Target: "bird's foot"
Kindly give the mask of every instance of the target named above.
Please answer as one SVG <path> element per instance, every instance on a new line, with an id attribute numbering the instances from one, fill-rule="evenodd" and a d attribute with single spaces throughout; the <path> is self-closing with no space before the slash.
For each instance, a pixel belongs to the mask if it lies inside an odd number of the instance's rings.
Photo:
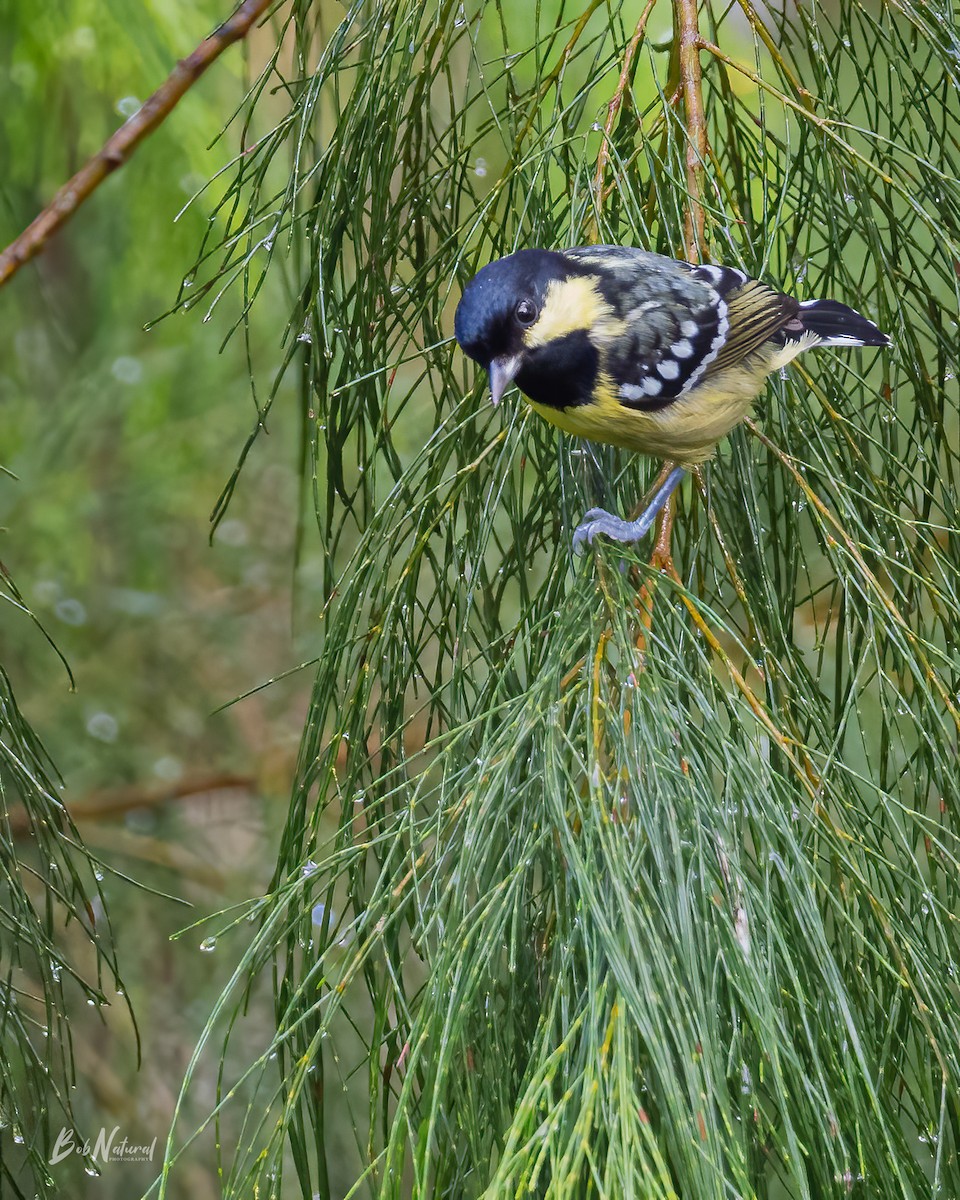
<path id="1" fill-rule="evenodd" d="M 629 521 L 602 509 L 596 508 L 588 511 L 574 533 L 573 540 L 573 548 L 575 552 L 583 551 L 585 544 L 591 544 L 594 537 L 601 534 L 614 541 L 624 544 L 630 544 L 642 539 L 649 530 L 651 522 L 644 523 L 643 517 L 635 521 Z"/>
<path id="2" fill-rule="evenodd" d="M 654 522 L 685 473 L 683 467 L 674 467 L 660 484 L 644 512 L 634 521 L 626 520 L 599 508 L 589 510 L 575 531 L 573 539 L 574 552 L 582 552 L 587 544 L 591 544 L 595 536 L 601 534 L 622 544 L 630 544 L 639 541 L 648 533 Z"/>

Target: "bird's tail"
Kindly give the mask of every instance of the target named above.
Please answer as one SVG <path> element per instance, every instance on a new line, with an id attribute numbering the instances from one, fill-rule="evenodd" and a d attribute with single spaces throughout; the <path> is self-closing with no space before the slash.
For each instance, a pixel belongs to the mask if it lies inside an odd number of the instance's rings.
<path id="1" fill-rule="evenodd" d="M 813 345 L 840 346 L 885 346 L 890 344 L 890 338 L 881 332 L 872 322 L 848 306 L 831 299 L 801 301 L 796 318 L 802 326 L 803 332 L 818 339 Z"/>

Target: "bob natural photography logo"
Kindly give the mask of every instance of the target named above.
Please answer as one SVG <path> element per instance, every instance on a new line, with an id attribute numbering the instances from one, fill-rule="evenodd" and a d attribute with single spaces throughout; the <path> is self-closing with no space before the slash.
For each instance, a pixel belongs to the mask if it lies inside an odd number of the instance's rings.
<path id="1" fill-rule="evenodd" d="M 79 1153 L 91 1163 L 152 1162 L 157 1140 L 156 1136 L 149 1144 L 134 1143 L 126 1136 L 119 1138 L 120 1127 L 116 1126 L 111 1130 L 102 1127 L 91 1146 L 90 1138 L 80 1142 L 72 1129 L 62 1128 L 58 1136 L 49 1161 L 51 1165 L 57 1164 L 73 1153 Z"/>

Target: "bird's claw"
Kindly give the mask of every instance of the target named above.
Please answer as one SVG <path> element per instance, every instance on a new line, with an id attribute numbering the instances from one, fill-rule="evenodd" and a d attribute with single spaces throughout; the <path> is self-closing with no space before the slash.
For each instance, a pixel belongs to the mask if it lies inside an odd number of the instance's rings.
<path id="1" fill-rule="evenodd" d="M 584 514 L 583 519 L 574 532 L 572 546 L 575 554 L 585 553 L 587 545 L 591 544 L 595 534 L 602 531 L 601 524 L 604 519 L 618 520 L 602 508 L 592 508 Z"/>
<path id="2" fill-rule="evenodd" d="M 583 528 L 584 525 L 606 518 L 610 518 L 613 516 L 608 511 L 598 507 L 587 510 L 582 519 L 581 524 L 578 528 Z M 614 521 L 620 518 L 613 517 Z"/>
<path id="3" fill-rule="evenodd" d="M 684 468 L 674 465 L 664 477 L 662 473 L 652 498 L 643 513 L 634 521 L 628 521 L 599 508 L 590 509 L 575 531 L 573 539 L 573 551 L 580 554 L 585 550 L 584 543 L 590 544 L 598 533 L 622 544 L 630 544 L 639 541 L 647 534 L 685 472 Z"/>
<path id="4" fill-rule="evenodd" d="M 575 553 L 584 553 L 587 545 L 592 544 L 593 538 L 600 534 L 622 544 L 629 544 L 637 541 L 645 535 L 647 528 L 640 527 L 642 523 L 627 521 L 602 509 L 591 509 L 585 515 L 584 519 L 574 532 L 573 539 L 573 549 Z"/>

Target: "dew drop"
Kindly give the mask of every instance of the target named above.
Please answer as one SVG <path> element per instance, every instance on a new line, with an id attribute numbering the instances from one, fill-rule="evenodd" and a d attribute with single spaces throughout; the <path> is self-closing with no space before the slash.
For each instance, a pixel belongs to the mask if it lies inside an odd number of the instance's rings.
<path id="1" fill-rule="evenodd" d="M 214 536 L 216 540 L 228 546 L 237 547 L 246 545 L 248 541 L 248 531 L 245 522 L 236 518 L 223 520 L 218 526 Z"/>
<path id="2" fill-rule="evenodd" d="M 105 743 L 111 743 L 117 740 L 119 728 L 116 718 L 104 711 L 99 711 L 92 714 L 86 722 L 86 730 L 89 735 Z"/>

